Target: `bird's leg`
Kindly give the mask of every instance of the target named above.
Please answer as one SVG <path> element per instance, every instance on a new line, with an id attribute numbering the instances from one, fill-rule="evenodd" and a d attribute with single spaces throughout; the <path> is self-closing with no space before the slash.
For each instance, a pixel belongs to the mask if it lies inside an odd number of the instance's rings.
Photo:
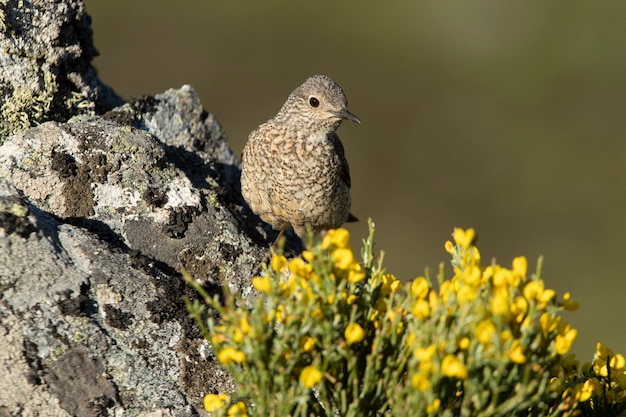
<path id="1" fill-rule="evenodd" d="M 271 249 L 277 248 L 276 247 L 279 241 L 284 235 L 285 230 L 283 229 L 282 231 L 281 229 L 278 235 L 270 247 L 270 251 L 271 253 Z M 271 254 L 269 252 L 266 256 L 266 257 Z"/>

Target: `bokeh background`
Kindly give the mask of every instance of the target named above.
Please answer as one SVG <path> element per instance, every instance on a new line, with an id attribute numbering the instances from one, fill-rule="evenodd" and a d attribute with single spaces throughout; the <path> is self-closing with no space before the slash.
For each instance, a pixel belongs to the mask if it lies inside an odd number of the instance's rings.
<path id="1" fill-rule="evenodd" d="M 621 352 L 626 352 L 626 265 L 626 3 L 610 1 L 421 1 L 367 2 L 318 0 L 314 2 L 250 1 L 86 0 L 101 56 L 94 61 L 101 78 L 126 99 L 191 84 L 197 90 L 206 109 L 218 115 L 235 152 L 239 155 L 249 132 L 276 113 L 290 92 L 310 75 L 321 73 L 333 77 L 345 90 L 352 110 L 364 124 L 344 123 L 339 131 L 351 165 L 354 214 L 376 220 L 378 249 L 385 249 L 387 269 L 408 280 L 449 259 L 442 246 L 454 227 L 475 227 L 485 263 L 494 257 L 507 266 L 515 255 L 527 255 L 533 269 L 538 255 L 545 255 L 543 275 L 548 287 L 569 292 L 582 304 L 577 312 L 565 315 L 580 332 L 574 351 L 581 360 L 590 360 L 598 340 Z M 350 227 L 355 248 L 368 231 L 365 221 Z"/>

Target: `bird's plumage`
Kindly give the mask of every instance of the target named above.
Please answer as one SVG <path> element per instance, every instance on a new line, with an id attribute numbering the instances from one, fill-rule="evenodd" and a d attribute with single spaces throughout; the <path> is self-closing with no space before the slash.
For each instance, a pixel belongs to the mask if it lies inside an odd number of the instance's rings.
<path id="1" fill-rule="evenodd" d="M 242 195 L 252 210 L 275 229 L 281 231 L 293 227 L 298 236 L 305 240 L 307 223 L 316 232 L 331 228 L 337 228 L 347 221 L 355 219 L 350 213 L 350 174 L 342 143 L 335 132 L 345 118 L 360 123 L 360 120 L 347 110 L 347 100 L 340 86 L 330 78 L 322 75 L 316 75 L 308 79 L 291 93 L 276 116 L 261 125 L 250 134 L 242 155 Z"/>

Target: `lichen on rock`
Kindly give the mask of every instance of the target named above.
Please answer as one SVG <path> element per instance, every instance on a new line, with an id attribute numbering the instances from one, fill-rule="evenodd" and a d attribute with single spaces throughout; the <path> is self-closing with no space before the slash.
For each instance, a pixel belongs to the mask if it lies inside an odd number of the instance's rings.
<path id="1" fill-rule="evenodd" d="M 1 0 L 0 8 L 0 94 L 3 98 L 0 108 L 0 145 L 8 135 L 50 120 L 63 121 L 76 114 L 101 114 L 124 102 L 113 91 L 99 80 L 96 71 L 90 62 L 98 54 L 93 44 L 90 16 L 86 13 L 84 2 L 77 0 L 56 1 L 36 0 L 26 2 L 15 0 Z"/>
<path id="2" fill-rule="evenodd" d="M 186 269 L 212 293 L 219 293 L 224 285 L 248 303 L 254 295 L 251 279 L 275 234 L 248 209 L 240 194 L 240 166 L 216 117 L 204 109 L 192 87 L 186 86 L 124 102 L 99 80 L 90 62 L 96 53 L 92 43 L 89 18 L 81 0 L 0 1 L 0 92 L 4 98 L 0 115 L 0 382 L 0 415 L 94 416 L 111 415 L 154 416 L 203 416 L 202 399 L 207 392 L 231 392 L 235 386 L 188 315 L 182 297 L 197 298 L 195 291 L 184 283 L 177 271 Z"/>

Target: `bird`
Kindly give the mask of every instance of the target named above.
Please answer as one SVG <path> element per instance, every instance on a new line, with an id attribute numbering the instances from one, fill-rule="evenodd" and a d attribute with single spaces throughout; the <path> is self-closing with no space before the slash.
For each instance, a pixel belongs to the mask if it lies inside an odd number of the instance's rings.
<path id="1" fill-rule="evenodd" d="M 348 110 L 346 97 L 341 87 L 330 77 L 323 75 L 313 75 L 293 91 L 275 116 L 250 133 L 242 153 L 241 191 L 244 199 L 252 211 L 279 233 L 274 245 L 285 231 L 291 228 L 306 245 L 309 227 L 316 236 L 326 230 L 341 227 L 344 223 L 359 220 L 350 212 L 351 202 L 350 190 L 351 182 L 349 166 L 345 156 L 344 148 L 336 132 L 343 120 L 349 120 L 361 124 L 360 119 Z"/>

